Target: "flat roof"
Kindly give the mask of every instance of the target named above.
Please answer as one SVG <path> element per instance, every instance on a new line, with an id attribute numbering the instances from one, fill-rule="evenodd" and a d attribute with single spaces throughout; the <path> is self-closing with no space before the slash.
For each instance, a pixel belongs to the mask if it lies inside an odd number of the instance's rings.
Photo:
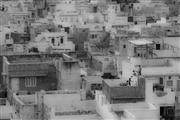
<path id="1" fill-rule="evenodd" d="M 162 76 L 173 75 L 180 75 L 180 67 L 179 69 L 176 67 L 170 67 L 163 66 L 159 67 L 146 67 L 142 69 L 142 75 L 147 76 L 159 76 L 164 75 Z"/>
<path id="2" fill-rule="evenodd" d="M 150 41 L 145 39 L 139 39 L 137 40 L 129 40 L 130 43 L 137 45 L 144 45 L 150 44 L 154 43 Z"/>
<path id="3" fill-rule="evenodd" d="M 180 49 L 180 37 L 165 37 L 164 39 L 164 43 L 165 43 L 174 47 Z"/>
<path id="4" fill-rule="evenodd" d="M 66 115 L 56 116 L 55 119 L 62 120 L 104 120 L 97 114 L 89 114 L 87 115 Z"/>
<path id="5" fill-rule="evenodd" d="M 121 79 L 105 79 L 104 81 L 108 86 L 113 87 L 120 87 L 120 83 L 124 83 L 125 82 Z"/>
<path id="6" fill-rule="evenodd" d="M 93 83 L 102 84 L 103 78 L 102 80 L 101 76 L 87 76 L 82 78 L 87 81 L 89 83 Z"/>
<path id="7" fill-rule="evenodd" d="M 6 55 L 7 59 L 9 63 L 17 63 L 15 64 L 20 63 L 20 64 L 24 63 L 28 64 L 29 62 L 29 64 L 36 63 L 46 63 L 50 62 L 53 58 L 62 58 L 62 54 L 39 54 L 37 53 L 33 54 L 29 53 L 31 54 L 27 54 L 11 55 Z"/>
<path id="8" fill-rule="evenodd" d="M 149 67 L 143 67 L 142 70 L 142 75 L 147 76 L 157 76 L 164 75 L 162 76 L 173 75 L 180 75 L 180 61 L 172 61 L 171 65 L 169 66 L 155 66 L 151 67 L 153 66 Z"/>

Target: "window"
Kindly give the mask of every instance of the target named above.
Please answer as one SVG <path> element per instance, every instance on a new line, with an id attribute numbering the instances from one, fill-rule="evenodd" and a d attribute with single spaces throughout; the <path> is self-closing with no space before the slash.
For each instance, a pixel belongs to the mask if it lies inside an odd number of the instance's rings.
<path id="1" fill-rule="evenodd" d="M 123 45 L 123 48 L 126 48 L 126 45 Z"/>
<path id="2" fill-rule="evenodd" d="M 102 90 L 102 84 L 98 84 L 94 83 L 95 84 L 91 84 L 91 90 Z"/>
<path id="3" fill-rule="evenodd" d="M 171 76 L 167 77 L 170 79 L 171 79 Z"/>
<path id="4" fill-rule="evenodd" d="M 160 50 L 160 44 L 156 44 L 156 50 Z"/>
<path id="5" fill-rule="evenodd" d="M 162 86 L 163 84 L 163 78 L 161 76 L 159 79 L 159 82 Z"/>
<path id="6" fill-rule="evenodd" d="M 35 17 L 35 13 L 33 13 L 31 14 L 32 18 Z"/>
<path id="7" fill-rule="evenodd" d="M 91 37 L 92 39 L 97 38 L 97 34 L 92 34 Z"/>
<path id="8" fill-rule="evenodd" d="M 172 87 L 173 85 L 173 81 L 172 80 L 168 80 L 166 83 L 167 87 Z"/>
<path id="9" fill-rule="evenodd" d="M 52 37 L 51 42 L 54 46 L 55 41 L 54 37 L 53 39 Z"/>
<path id="10" fill-rule="evenodd" d="M 25 87 L 36 87 L 37 80 L 36 77 L 25 77 Z"/>
<path id="11" fill-rule="evenodd" d="M 177 80 L 177 91 L 180 91 L 180 80 Z"/>
<path id="12" fill-rule="evenodd" d="M 60 39 L 61 44 L 63 44 L 64 41 L 62 36 Z"/>
<path id="13" fill-rule="evenodd" d="M 133 17 L 131 16 L 128 17 L 128 22 L 133 22 Z"/>
<path id="14" fill-rule="evenodd" d="M 136 55 L 137 50 L 136 46 L 135 48 L 134 46 L 134 52 Z"/>
<path id="15" fill-rule="evenodd" d="M 6 39 L 10 39 L 10 35 L 8 34 L 6 34 L 5 37 Z"/>

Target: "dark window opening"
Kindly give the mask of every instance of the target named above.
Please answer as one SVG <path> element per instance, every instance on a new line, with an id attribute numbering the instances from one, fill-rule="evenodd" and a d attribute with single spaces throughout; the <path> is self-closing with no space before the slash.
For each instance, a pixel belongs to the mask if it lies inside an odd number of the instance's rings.
<path id="1" fill-rule="evenodd" d="M 12 47 L 14 45 L 10 44 L 5 45 L 8 47 Z"/>
<path id="2" fill-rule="evenodd" d="M 159 79 L 159 82 L 162 86 L 163 84 L 163 78 L 161 76 Z"/>
<path id="3" fill-rule="evenodd" d="M 160 115 L 162 120 L 164 119 L 165 120 L 174 120 L 175 112 L 175 107 L 173 106 L 164 106 L 160 107 Z"/>
<path id="4" fill-rule="evenodd" d="M 126 45 L 123 45 L 123 48 L 126 48 Z"/>
<path id="5" fill-rule="evenodd" d="M 156 50 L 160 50 L 160 44 L 156 44 Z"/>
<path id="6" fill-rule="evenodd" d="M 5 37 L 6 39 L 10 39 L 10 35 L 8 34 L 6 34 Z"/>
<path id="7" fill-rule="evenodd" d="M 52 37 L 51 42 L 54 46 L 55 41 L 54 37 L 53 39 Z"/>
<path id="8" fill-rule="evenodd" d="M 100 84 L 92 84 L 91 86 L 91 90 L 102 90 L 102 85 Z"/>
<path id="9" fill-rule="evenodd" d="M 154 84 L 153 87 L 153 91 L 164 91 L 164 86 L 160 84 Z"/>
<path id="10" fill-rule="evenodd" d="M 129 17 L 128 18 L 128 22 L 133 22 L 133 17 L 131 16 Z"/>
<path id="11" fill-rule="evenodd" d="M 3 6 L 1 10 L 1 11 L 5 11 L 5 7 Z"/>
<path id="12" fill-rule="evenodd" d="M 97 6 L 94 6 L 93 8 L 93 12 L 96 13 L 97 11 Z"/>
<path id="13" fill-rule="evenodd" d="M 33 19 L 35 17 L 35 13 L 33 13 L 31 15 Z"/>
<path id="14" fill-rule="evenodd" d="M 60 39 L 61 44 L 63 44 L 64 41 L 62 36 Z"/>
<path id="15" fill-rule="evenodd" d="M 113 75 L 110 73 L 104 73 L 101 77 L 104 79 L 114 79 L 119 77 Z"/>
<path id="16" fill-rule="evenodd" d="M 70 31 L 69 27 L 65 27 L 64 30 L 65 28 L 65 32 L 69 33 Z"/>
<path id="17" fill-rule="evenodd" d="M 30 49 L 29 52 L 30 54 L 32 52 L 39 53 L 39 52 L 38 48 L 34 47 Z"/>
<path id="18" fill-rule="evenodd" d="M 134 49 L 134 53 L 136 54 L 137 50 L 136 46 Z"/>

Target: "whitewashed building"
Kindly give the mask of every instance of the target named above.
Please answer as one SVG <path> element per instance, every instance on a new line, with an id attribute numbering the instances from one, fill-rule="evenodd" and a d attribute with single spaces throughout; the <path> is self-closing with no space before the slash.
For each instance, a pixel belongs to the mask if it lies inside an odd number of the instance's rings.
<path id="1" fill-rule="evenodd" d="M 53 52 L 68 52 L 73 51 L 75 50 L 75 46 L 73 42 L 69 41 L 68 42 L 67 33 L 63 31 L 60 32 L 46 32 L 42 33 L 35 38 L 35 41 L 34 41 L 30 43 L 29 44 L 29 48 L 34 48 L 32 47 L 38 48 L 38 51 L 41 52 L 48 52 L 46 51 Z"/>

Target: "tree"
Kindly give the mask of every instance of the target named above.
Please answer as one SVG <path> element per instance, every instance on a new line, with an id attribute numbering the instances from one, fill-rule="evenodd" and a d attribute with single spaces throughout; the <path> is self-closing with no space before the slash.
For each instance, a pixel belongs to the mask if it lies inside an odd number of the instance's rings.
<path id="1" fill-rule="evenodd" d="M 105 50 L 109 49 L 110 47 L 110 33 L 108 32 L 106 32 L 104 37 L 100 40 L 100 42 L 95 43 L 95 45 L 99 50 L 103 52 Z"/>

